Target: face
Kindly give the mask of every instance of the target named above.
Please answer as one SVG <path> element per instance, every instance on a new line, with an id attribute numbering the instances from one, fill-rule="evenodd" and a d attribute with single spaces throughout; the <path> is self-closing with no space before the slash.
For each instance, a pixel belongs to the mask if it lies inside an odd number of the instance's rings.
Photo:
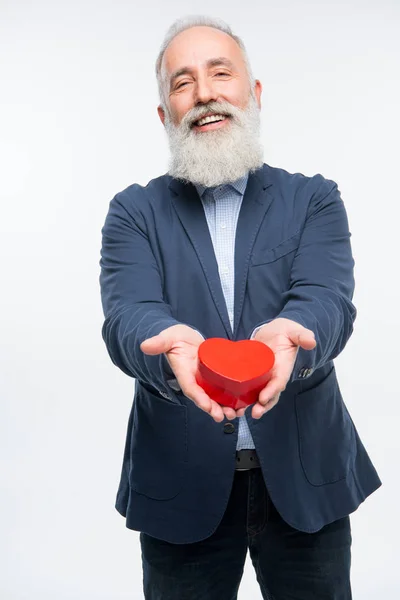
<path id="1" fill-rule="evenodd" d="M 218 30 L 208 27 L 195 27 L 182 32 L 173 39 L 165 52 L 162 67 L 162 74 L 164 78 L 166 103 L 165 110 L 159 105 L 158 111 L 168 135 L 171 152 L 169 174 L 176 178 L 210 187 L 229 183 L 262 166 L 262 150 L 259 140 L 260 120 L 259 122 L 261 86 L 259 81 L 251 88 L 245 61 L 240 48 L 230 36 Z"/>
<path id="2" fill-rule="evenodd" d="M 191 28 L 177 35 L 169 45 L 164 54 L 162 68 L 165 84 L 165 95 L 167 102 L 167 108 L 172 122 L 177 126 L 189 111 L 197 106 L 205 105 L 210 102 L 226 101 L 234 106 L 242 109 L 246 107 L 251 90 L 245 62 L 240 48 L 231 36 L 213 28 L 200 26 Z M 215 123 L 194 127 L 196 133 L 203 133 L 225 127 L 229 124 L 229 118 Z M 253 91 L 257 104 L 260 109 L 261 83 L 257 80 Z M 158 110 L 161 121 L 165 123 L 165 112 L 160 106 Z"/>

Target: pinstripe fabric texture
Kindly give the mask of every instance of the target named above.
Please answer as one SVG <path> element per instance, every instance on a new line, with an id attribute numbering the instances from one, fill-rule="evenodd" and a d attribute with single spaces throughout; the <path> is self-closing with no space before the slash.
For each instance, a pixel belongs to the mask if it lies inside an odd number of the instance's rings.
<path id="1" fill-rule="evenodd" d="M 234 251 L 237 222 L 248 179 L 248 175 L 231 183 L 213 188 L 206 188 L 200 185 L 196 187 L 202 202 L 212 241 L 217 262 L 228 314 L 232 330 L 234 325 Z M 255 447 L 245 416 L 238 418 L 239 424 L 237 450 L 244 449 L 254 449 Z"/>

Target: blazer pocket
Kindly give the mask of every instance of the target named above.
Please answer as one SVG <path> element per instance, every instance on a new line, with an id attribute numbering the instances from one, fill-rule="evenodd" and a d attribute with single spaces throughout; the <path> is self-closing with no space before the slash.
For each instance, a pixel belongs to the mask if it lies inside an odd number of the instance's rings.
<path id="1" fill-rule="evenodd" d="M 343 401 L 337 381 L 334 366 L 326 377 L 314 387 L 296 395 L 295 402 L 298 431 L 300 459 L 305 476 L 311 485 L 318 486 L 334 483 L 346 478 L 355 458 L 355 440 L 354 425 Z"/>
<path id="2" fill-rule="evenodd" d="M 186 406 L 168 401 L 153 394 L 147 389 L 142 388 L 137 394 L 135 400 L 135 416 L 132 434 L 131 453 L 130 485 L 133 490 L 154 499 L 161 500 L 171 499 L 179 493 L 183 485 L 187 463 L 187 410 Z"/>
<path id="3" fill-rule="evenodd" d="M 272 262 L 277 260 L 282 257 L 294 251 L 298 248 L 300 239 L 300 232 L 297 233 L 274 247 L 254 252 L 252 255 L 250 263 L 253 266 L 259 265 Z"/>

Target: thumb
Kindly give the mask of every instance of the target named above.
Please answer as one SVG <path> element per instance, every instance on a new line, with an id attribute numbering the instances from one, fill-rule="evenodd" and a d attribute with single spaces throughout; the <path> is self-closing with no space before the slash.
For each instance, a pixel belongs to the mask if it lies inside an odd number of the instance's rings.
<path id="1" fill-rule="evenodd" d="M 160 334 L 157 335 L 152 337 L 145 340 L 141 343 L 140 348 L 143 353 L 150 355 L 156 355 L 164 353 L 171 349 L 171 343 L 169 339 L 165 337 Z"/>
<path id="2" fill-rule="evenodd" d="M 289 333 L 289 337 L 292 342 L 306 350 L 312 350 L 317 345 L 314 333 L 308 329 L 304 328 L 300 331 L 297 330 Z"/>

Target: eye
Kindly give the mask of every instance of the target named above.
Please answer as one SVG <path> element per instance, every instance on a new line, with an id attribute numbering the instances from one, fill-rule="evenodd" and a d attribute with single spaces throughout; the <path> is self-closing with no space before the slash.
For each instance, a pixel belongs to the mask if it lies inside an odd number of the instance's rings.
<path id="1" fill-rule="evenodd" d="M 178 83 L 175 88 L 175 89 L 179 89 L 186 85 L 190 83 L 189 81 L 185 81 Z"/>
<path id="2" fill-rule="evenodd" d="M 229 74 L 225 72 L 220 72 L 216 73 L 216 76 L 229 76 Z"/>

